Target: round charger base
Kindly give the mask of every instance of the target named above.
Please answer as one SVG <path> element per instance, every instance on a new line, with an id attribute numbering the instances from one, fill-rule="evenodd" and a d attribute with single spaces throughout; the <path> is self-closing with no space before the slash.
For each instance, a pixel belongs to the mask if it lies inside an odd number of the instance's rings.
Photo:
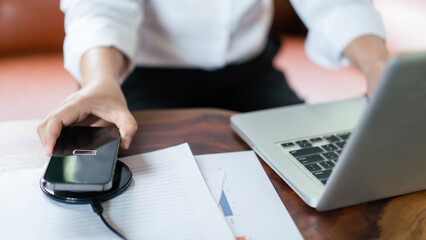
<path id="1" fill-rule="evenodd" d="M 66 203 L 79 204 L 89 204 L 94 200 L 102 202 L 113 198 L 117 196 L 126 190 L 130 186 L 132 177 L 132 173 L 129 167 L 122 162 L 121 161 L 117 161 L 114 174 L 113 184 L 110 190 L 104 191 L 79 192 L 67 191 L 56 191 L 47 189 L 44 185 L 40 179 L 40 186 L 42 191 L 49 197 L 57 201 Z"/>

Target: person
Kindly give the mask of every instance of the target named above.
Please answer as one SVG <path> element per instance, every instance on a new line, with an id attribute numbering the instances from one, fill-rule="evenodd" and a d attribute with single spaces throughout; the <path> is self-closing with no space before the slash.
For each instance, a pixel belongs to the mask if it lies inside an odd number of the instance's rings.
<path id="1" fill-rule="evenodd" d="M 192 107 L 220 107 L 243 111 L 293 104 L 301 102 L 285 82 L 284 75 L 272 66 L 272 59 L 278 47 L 276 43 L 268 34 L 273 11 L 272 0 L 246 0 L 242 1 L 220 0 L 211 1 L 189 0 L 170 1 L 162 0 L 61 0 L 61 9 L 65 14 L 64 66 L 81 83 L 81 89 L 67 98 L 39 124 L 38 133 L 47 155 L 51 155 L 57 138 L 63 127 L 75 124 L 90 124 L 100 119 L 113 123 L 120 129 L 122 147 L 127 150 L 137 129 L 137 124 L 129 110 L 153 108 Z M 322 66 L 336 68 L 352 62 L 366 77 L 368 93 L 372 92 L 384 68 L 388 55 L 384 42 L 385 36 L 380 17 L 370 0 L 290 0 L 308 30 L 305 48 L 309 57 Z"/>

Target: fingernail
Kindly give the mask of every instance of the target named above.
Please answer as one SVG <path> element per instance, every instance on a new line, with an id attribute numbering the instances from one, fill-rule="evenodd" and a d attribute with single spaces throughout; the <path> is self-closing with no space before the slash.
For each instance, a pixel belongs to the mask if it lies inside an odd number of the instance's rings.
<path id="1" fill-rule="evenodd" d="M 129 147 L 131 142 L 131 138 L 128 136 L 127 135 L 124 139 L 124 146 L 127 150 Z"/>
<path id="2" fill-rule="evenodd" d="M 45 152 L 48 157 L 50 157 L 51 156 L 51 152 L 48 146 L 49 145 L 45 145 Z"/>

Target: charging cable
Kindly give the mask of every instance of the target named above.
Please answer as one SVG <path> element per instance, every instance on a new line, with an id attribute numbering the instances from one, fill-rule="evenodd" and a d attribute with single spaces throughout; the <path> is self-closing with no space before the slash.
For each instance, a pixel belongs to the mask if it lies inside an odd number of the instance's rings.
<path id="1" fill-rule="evenodd" d="M 100 216 L 101 219 L 106 226 L 113 232 L 122 239 L 124 240 L 128 240 L 126 238 L 110 225 L 106 220 L 103 215 L 103 208 L 101 204 L 98 200 L 92 200 L 91 203 L 92 208 L 95 213 Z"/>

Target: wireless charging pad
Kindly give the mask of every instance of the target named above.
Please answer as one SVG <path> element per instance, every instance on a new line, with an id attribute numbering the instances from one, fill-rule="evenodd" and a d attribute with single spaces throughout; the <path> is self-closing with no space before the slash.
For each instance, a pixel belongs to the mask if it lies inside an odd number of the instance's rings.
<path id="1" fill-rule="evenodd" d="M 66 203 L 79 204 L 90 204 L 94 200 L 101 202 L 111 199 L 117 196 L 126 190 L 130 185 L 132 177 L 132 173 L 128 166 L 121 161 L 117 161 L 115 169 L 113 181 L 113 185 L 111 189 L 106 191 L 88 192 L 57 191 L 46 189 L 41 180 L 40 185 L 42 191 L 49 197 L 57 201 Z"/>

